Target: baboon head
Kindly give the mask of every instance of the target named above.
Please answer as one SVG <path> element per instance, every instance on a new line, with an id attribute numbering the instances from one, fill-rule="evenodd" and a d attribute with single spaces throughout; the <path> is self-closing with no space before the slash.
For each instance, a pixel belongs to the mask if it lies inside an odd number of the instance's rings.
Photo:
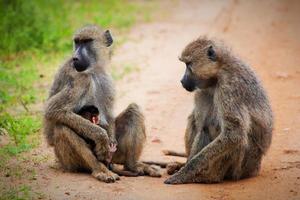
<path id="1" fill-rule="evenodd" d="M 186 90 L 191 92 L 198 88 L 201 89 L 207 88 L 213 86 L 217 81 L 217 77 L 220 67 L 218 60 L 218 55 L 216 46 L 213 41 L 209 40 L 205 38 L 200 38 L 187 45 L 180 56 L 179 60 L 186 64 L 186 68 L 185 73 L 181 81 L 182 85 Z"/>
<path id="2" fill-rule="evenodd" d="M 112 45 L 113 41 L 112 37 L 109 30 L 103 31 L 100 27 L 93 25 L 88 25 L 78 30 L 75 34 L 73 39 L 74 41 L 74 53 L 72 59 L 74 68 L 79 72 L 82 72 L 93 67 L 95 63 L 102 63 L 109 59 L 110 51 L 108 47 Z"/>
<path id="3" fill-rule="evenodd" d="M 99 124 L 99 112 L 98 108 L 97 108 L 94 106 L 84 106 L 83 109 L 82 107 L 78 113 L 79 115 L 95 124 Z"/>

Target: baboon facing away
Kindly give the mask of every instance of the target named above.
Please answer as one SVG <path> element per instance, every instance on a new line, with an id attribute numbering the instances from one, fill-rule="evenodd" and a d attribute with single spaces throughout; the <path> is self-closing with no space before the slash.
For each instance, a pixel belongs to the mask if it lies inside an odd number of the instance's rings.
<path id="1" fill-rule="evenodd" d="M 116 120 L 113 115 L 114 95 L 114 87 L 110 76 L 107 72 L 107 66 L 110 59 L 110 50 L 113 40 L 109 31 L 104 31 L 99 27 L 90 25 L 82 28 L 75 33 L 74 38 L 74 51 L 73 56 L 62 65 L 57 73 L 50 91 L 49 97 L 46 102 L 44 118 L 44 130 L 48 143 L 54 147 L 55 153 L 62 166 L 66 169 L 72 171 L 90 171 L 96 179 L 106 182 L 113 182 L 119 179 L 119 176 L 108 169 L 104 163 L 109 157 L 111 144 L 118 144 L 116 155 L 121 159 L 113 158 L 114 161 L 124 165 L 126 169 L 141 174 L 148 174 L 151 176 L 160 176 L 158 171 L 150 166 L 138 162 L 139 155 L 142 150 L 145 136 L 144 123 L 144 118 L 137 105 L 132 103 Z M 99 113 L 99 125 L 93 123 L 78 114 L 83 107 L 96 107 Z M 127 155 L 119 156 L 121 151 L 136 153 L 135 159 L 128 158 Z M 122 136 L 120 142 L 115 139 L 115 125 Z M 135 144 L 130 144 L 126 138 L 134 138 Z M 89 145 L 87 140 L 94 142 L 93 146 Z"/>
<path id="2" fill-rule="evenodd" d="M 183 166 L 179 163 L 177 168 L 173 166 L 175 172 L 179 168 L 180 170 L 166 180 L 165 183 L 170 184 L 195 183 L 211 183 L 220 182 L 225 179 L 234 179 L 234 180 L 257 175 L 260 169 L 262 157 L 265 154 L 271 143 L 273 123 L 272 111 L 265 92 L 256 76 L 249 66 L 248 66 L 236 57 L 223 45 L 203 37 L 201 37 L 187 45 L 183 51 L 180 60 L 186 64 L 186 71 L 181 81 L 184 88 L 188 91 L 195 91 L 194 108 L 191 114 L 188 118 L 188 123 L 185 135 L 185 142 L 187 161 Z"/>

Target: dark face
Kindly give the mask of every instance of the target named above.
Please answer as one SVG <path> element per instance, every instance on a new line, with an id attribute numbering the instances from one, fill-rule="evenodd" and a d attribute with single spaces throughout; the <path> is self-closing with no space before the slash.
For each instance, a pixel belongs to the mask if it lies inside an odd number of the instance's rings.
<path id="1" fill-rule="evenodd" d="M 183 60 L 184 63 L 185 61 L 186 67 L 185 73 L 181 81 L 182 85 L 187 91 L 191 92 L 195 90 L 196 88 L 203 89 L 213 86 L 217 82 L 217 78 L 213 75 L 215 74 L 214 69 L 215 67 L 213 63 L 217 62 L 216 61 L 216 56 L 214 51 L 210 46 L 209 48 L 205 50 L 203 54 L 200 54 L 196 57 L 202 56 L 202 59 L 198 59 L 198 63 L 195 59 L 191 59 L 192 61 Z"/>
<path id="2" fill-rule="evenodd" d="M 196 86 L 196 82 L 195 77 L 194 77 L 190 67 L 191 63 L 186 63 L 186 68 L 183 78 L 181 79 L 181 83 L 184 88 L 188 91 L 191 92 L 195 90 Z"/>
<path id="3" fill-rule="evenodd" d="M 76 71 L 81 72 L 85 71 L 91 64 L 91 63 L 96 61 L 96 57 L 94 51 L 92 47 L 93 40 L 92 39 L 88 39 L 80 40 L 76 39 L 74 40 L 75 46 L 75 51 L 73 57 L 73 64 Z"/>
<path id="4" fill-rule="evenodd" d="M 196 78 L 196 77 L 187 66 L 184 76 L 181 80 L 182 85 L 187 91 L 191 92 L 195 90 L 196 88 L 203 89 L 210 87 L 216 84 L 217 82 L 217 78 L 210 78 L 206 79 Z"/>
<path id="5" fill-rule="evenodd" d="M 92 106 L 83 106 L 85 107 L 81 108 L 79 112 L 77 113 L 84 118 L 90 120 L 91 122 L 92 118 L 93 117 L 98 117 L 99 115 L 99 111 L 96 107 Z"/>

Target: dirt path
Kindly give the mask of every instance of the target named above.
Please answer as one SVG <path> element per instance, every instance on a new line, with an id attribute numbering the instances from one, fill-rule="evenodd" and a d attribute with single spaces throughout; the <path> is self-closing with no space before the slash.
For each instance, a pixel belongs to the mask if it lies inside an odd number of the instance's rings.
<path id="1" fill-rule="evenodd" d="M 260 176 L 236 182 L 228 182 L 210 185 L 200 184 L 176 185 L 164 185 L 163 182 L 167 176 L 159 179 L 146 177 L 130 178 L 125 178 L 114 184 L 106 184 L 97 181 L 87 174 L 78 174 L 64 173 L 52 168 L 54 161 L 52 150 L 46 149 L 41 152 L 51 158 L 37 167 L 39 171 L 36 182 L 36 189 L 44 193 L 46 198 L 59 199 L 187 199 L 300 199 L 300 93 L 299 86 L 300 82 L 300 3 L 296 1 L 242 1 L 204 1 L 182 1 L 162 5 L 162 9 L 170 13 L 165 19 L 147 24 L 141 24 L 133 28 L 129 36 L 130 40 L 120 47 L 115 54 L 113 63 L 117 65 L 128 63 L 139 67 L 139 72 L 135 72 L 116 84 L 118 93 L 116 114 L 133 101 L 137 102 L 144 110 L 147 120 L 148 141 L 143 156 L 145 160 L 158 160 L 171 161 L 175 158 L 163 156 L 160 150 L 168 148 L 184 151 L 183 136 L 186 124 L 186 119 L 193 105 L 193 95 L 186 92 L 181 86 L 179 81 L 184 71 L 184 67 L 177 58 L 184 46 L 190 41 L 203 34 L 211 35 L 224 39 L 226 43 L 232 46 L 234 51 L 254 67 L 268 91 L 276 117 L 276 122 L 272 147 L 265 158 Z M 151 141 L 159 138 L 160 143 Z M 41 154 L 38 148 L 37 153 Z"/>

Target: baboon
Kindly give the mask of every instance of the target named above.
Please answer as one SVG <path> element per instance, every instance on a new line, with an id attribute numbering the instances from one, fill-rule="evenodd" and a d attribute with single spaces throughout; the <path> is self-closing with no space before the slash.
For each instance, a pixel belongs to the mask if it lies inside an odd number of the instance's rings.
<path id="1" fill-rule="evenodd" d="M 114 159 L 116 164 L 122 164 L 126 163 L 123 170 L 116 167 L 112 162 L 113 156 L 117 149 L 116 143 L 111 143 L 109 146 L 109 153 L 106 163 L 109 169 L 121 176 L 129 176 L 133 177 L 144 174 L 143 168 L 139 166 L 138 160 L 141 154 L 142 149 L 145 142 L 146 138 L 145 128 L 143 115 L 135 111 L 140 110 L 136 104 L 132 104 L 121 114 L 120 114 L 116 121 L 119 126 L 116 127 L 116 130 L 117 140 L 120 145 L 119 151 L 115 154 Z M 88 120 L 95 124 L 99 124 L 99 112 L 97 108 L 93 106 L 85 106 L 80 110 L 78 114 Z M 130 123 L 135 128 L 139 128 L 141 133 L 142 134 L 136 135 L 133 134 L 129 137 L 124 137 L 124 128 L 130 127 Z M 136 115 L 139 116 L 140 121 L 136 121 L 136 119 L 132 118 L 129 112 L 136 112 Z M 91 145 L 92 149 L 95 145 L 93 141 L 85 139 L 86 142 Z M 128 118 L 123 122 L 118 120 L 124 120 L 124 117 Z M 135 165 L 138 164 L 137 169 L 139 170 L 135 170 Z M 149 173 L 153 173 L 150 168 Z M 135 143 L 139 145 L 131 145 Z M 132 132 L 136 132 L 134 129 Z M 129 123 L 128 125 L 125 123 Z M 136 123 L 136 125 L 132 124 Z"/>
<path id="2" fill-rule="evenodd" d="M 186 64 L 186 70 L 181 82 L 183 87 L 188 91 L 195 91 L 194 108 L 188 119 L 187 128 L 185 134 L 185 142 L 187 161 L 183 166 L 179 163 L 178 168 L 183 167 L 164 182 L 167 184 L 200 183 L 216 183 L 228 179 L 236 180 L 257 175 L 260 169 L 262 157 L 266 152 L 271 144 L 273 124 L 273 120 L 272 111 L 266 94 L 260 82 L 251 68 L 234 55 L 222 44 L 209 39 L 205 37 L 201 37 L 186 46 L 179 59 Z"/>
<path id="3" fill-rule="evenodd" d="M 107 72 L 107 66 L 109 62 L 111 53 L 110 47 L 113 42 L 112 36 L 108 30 L 104 31 L 98 26 L 91 25 L 83 27 L 76 32 L 74 36 L 74 52 L 71 58 L 69 59 L 61 66 L 56 75 L 45 106 L 44 121 L 44 131 L 49 145 L 54 146 L 54 150 L 57 157 L 63 168 L 72 171 L 88 171 L 92 173 L 92 176 L 101 181 L 108 182 L 114 182 L 119 179 L 119 176 L 108 169 L 104 164 L 109 156 L 110 143 L 118 144 L 116 155 L 123 149 L 130 151 L 135 152 L 139 155 L 142 150 L 144 141 L 139 139 L 145 135 L 145 131 L 140 127 L 144 127 L 143 115 L 137 105 L 133 104 L 128 107 L 123 114 L 115 119 L 113 115 L 113 109 L 115 93 L 113 83 L 111 77 Z M 151 176 L 160 176 L 159 172 L 154 168 L 148 165 L 142 165 L 135 160 L 136 163 L 129 162 L 125 159 L 117 162 L 125 165 L 129 169 L 140 174 L 148 174 Z M 96 107 L 99 113 L 99 125 L 92 123 L 78 114 L 83 107 Z M 115 125 L 120 133 L 122 132 L 123 138 L 135 138 L 135 143 L 130 144 L 123 142 L 118 142 L 115 137 Z M 85 140 L 90 140 L 94 142 L 94 147 L 92 147 Z M 113 160 L 118 161 L 115 157 Z M 119 127 L 123 127 L 122 131 Z M 133 148 L 129 150 L 126 148 Z"/>
<path id="4" fill-rule="evenodd" d="M 100 125 L 99 122 L 100 122 L 99 117 L 99 112 L 97 108 L 93 106 L 86 106 L 84 107 L 77 113 L 81 116 L 93 123 L 93 124 Z M 113 143 L 113 142 L 109 144 L 108 156 L 106 159 L 107 164 L 109 164 L 111 161 L 113 154 L 117 149 L 116 147 L 117 147 L 116 143 Z M 94 141 L 91 140 L 87 138 L 85 138 L 85 140 L 90 146 L 91 144 L 91 148 L 94 149 L 95 145 Z"/>

